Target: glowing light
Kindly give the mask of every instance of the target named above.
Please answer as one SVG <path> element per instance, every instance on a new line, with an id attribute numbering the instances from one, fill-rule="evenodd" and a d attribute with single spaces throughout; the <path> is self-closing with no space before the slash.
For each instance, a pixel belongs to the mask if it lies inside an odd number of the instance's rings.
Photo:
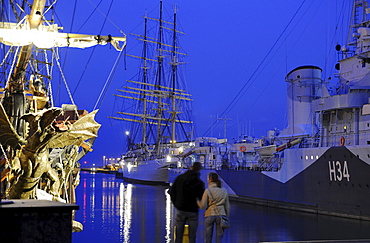
<path id="1" fill-rule="evenodd" d="M 180 152 L 178 153 L 183 153 L 184 149 L 184 147 L 180 147 L 178 151 Z"/>
<path id="2" fill-rule="evenodd" d="M 56 38 L 58 34 L 57 32 L 49 32 L 42 30 L 34 29 L 30 30 L 24 29 L 0 29 L 0 41 L 6 45 L 17 46 L 23 46 L 33 44 L 40 48 L 50 48 L 54 47 L 56 42 Z"/>
<path id="3" fill-rule="evenodd" d="M 132 172 L 130 171 L 135 167 L 137 167 L 130 163 L 127 163 L 127 168 L 128 172 Z"/>
<path id="4" fill-rule="evenodd" d="M 126 37 L 99 36 L 91 35 L 80 34 L 64 33 L 58 32 L 60 28 L 57 24 L 47 25 L 41 25 L 31 30 L 29 24 L 24 24 L 23 20 L 19 23 L 2 22 L 0 30 L 0 42 L 10 46 L 23 46 L 33 44 L 40 48 L 67 47 L 85 48 L 97 45 L 104 45 L 109 42 L 113 45 L 115 49 L 121 51 L 126 43 Z M 120 42 L 124 43 L 120 47 Z"/>
<path id="5" fill-rule="evenodd" d="M 167 162 L 171 162 L 171 160 L 172 160 L 170 155 L 167 155 L 166 160 Z"/>

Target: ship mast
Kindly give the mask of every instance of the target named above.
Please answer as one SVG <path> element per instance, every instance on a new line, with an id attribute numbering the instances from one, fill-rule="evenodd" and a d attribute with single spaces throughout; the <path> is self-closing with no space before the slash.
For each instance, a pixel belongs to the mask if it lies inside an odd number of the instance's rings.
<path id="1" fill-rule="evenodd" d="M 363 27 L 368 28 L 370 27 L 370 21 L 367 17 L 367 14 L 369 10 L 369 4 L 367 0 L 362 0 L 358 1 L 354 1 L 352 9 L 350 28 L 348 32 L 347 43 L 348 47 L 352 47 L 353 53 L 348 53 L 347 47 L 342 50 L 347 55 L 345 56 L 352 55 L 357 52 L 361 52 L 361 46 L 358 46 L 358 39 L 360 36 L 358 30 Z"/>
<path id="2" fill-rule="evenodd" d="M 147 81 L 148 75 L 147 56 L 147 18 L 144 18 L 144 34 L 143 53 L 143 57 L 144 61 L 143 68 L 143 79 L 144 87 L 142 87 L 146 90 L 147 89 L 147 85 L 148 79 Z M 143 120 L 142 141 L 145 145 L 146 144 L 147 132 L 147 115 L 148 117 L 147 111 L 147 107 L 146 92 L 148 91 L 144 91 L 143 94 L 142 101 L 143 99 Z"/>
<path id="3" fill-rule="evenodd" d="M 182 130 L 186 134 L 189 126 L 193 123 L 188 117 L 180 118 L 180 114 L 186 116 L 190 114 L 179 110 L 185 108 L 192 101 L 191 97 L 179 82 L 178 72 L 180 63 L 179 56 L 187 56 L 179 51 L 178 40 L 178 34 L 186 34 L 178 30 L 177 21 L 176 6 L 173 17 L 173 22 L 167 22 L 164 18 L 162 0 L 160 4 L 159 18 L 151 18 L 145 15 L 144 35 L 131 34 L 139 37 L 138 40 L 144 42 L 142 56 L 125 55 L 143 60 L 139 80 L 126 80 L 131 84 L 118 90 L 126 95 L 114 95 L 125 99 L 123 111 L 116 112 L 124 117 L 109 117 L 111 118 L 131 122 L 132 139 L 137 145 L 142 142 L 142 145 L 130 148 L 134 150 L 139 148 L 143 149 L 146 144 L 155 145 L 150 149 L 158 157 L 162 157 L 165 148 L 176 146 L 177 139 L 182 139 L 179 135 Z M 156 33 L 157 38 L 147 37 L 151 29 L 147 24 L 150 20 L 155 21 L 159 28 Z M 155 62 L 155 68 L 152 73 L 148 70 Z M 152 50 L 155 54 L 155 59 L 150 56 Z M 135 107 L 135 111 L 131 112 L 125 112 L 131 110 Z M 185 140 L 188 138 L 185 134 Z M 150 76 L 154 73 L 154 77 Z"/>
<path id="4" fill-rule="evenodd" d="M 175 138 L 176 132 L 176 119 L 177 113 L 175 93 L 175 89 L 177 73 L 177 67 L 178 63 L 176 53 L 175 51 L 176 45 L 176 4 L 174 7 L 174 15 L 173 26 L 174 24 L 173 31 L 173 39 L 172 56 L 172 60 L 171 64 L 172 68 L 172 92 L 171 96 L 172 106 L 172 111 L 169 113 L 172 113 L 171 126 L 172 124 L 171 139 L 171 147 L 174 147 L 176 136 Z"/>
<path id="5" fill-rule="evenodd" d="M 162 130 L 161 128 L 162 124 L 163 110 L 162 96 L 160 91 L 161 91 L 162 80 L 163 66 L 163 57 L 164 59 L 162 46 L 163 36 L 163 10 L 162 1 L 160 1 L 160 8 L 159 29 L 159 34 L 158 47 L 159 55 L 157 56 L 158 60 L 158 70 L 157 81 L 158 97 L 157 118 L 158 122 L 157 129 L 157 137 L 156 146 L 157 150 L 156 151 L 158 156 L 160 153 L 160 148 L 162 137 Z"/>
<path id="6" fill-rule="evenodd" d="M 46 92 L 44 79 L 50 83 L 51 79 L 51 74 L 50 69 L 53 64 L 49 62 L 47 52 L 51 57 L 54 52 L 54 48 L 65 47 L 85 48 L 97 45 L 104 45 L 110 43 L 116 49 L 120 51 L 124 48 L 126 40 L 126 36 L 120 37 L 78 34 L 60 32 L 60 28 L 57 24 L 53 24 L 44 18 L 47 12 L 46 7 L 46 0 L 35 0 L 29 9 L 25 0 L 22 6 L 16 5 L 15 1 L 10 1 L 11 7 L 18 22 L 1 22 L 0 31 L 0 42 L 9 48 L 9 53 L 12 53 L 12 47 L 17 49 L 11 65 L 6 65 L 5 70 L 10 74 L 6 78 L 7 82 L 4 89 L 4 96 L 2 101 L 6 114 L 10 118 L 13 127 L 19 135 L 23 136 L 25 134 L 24 121 L 21 117 L 30 110 L 34 111 L 41 110 L 49 106 L 52 101 L 47 95 L 51 96 L 51 92 Z M 22 13 L 31 12 L 22 19 L 16 10 L 21 9 Z M 32 101 L 30 98 L 26 93 L 32 94 Z M 122 47 L 119 43 L 123 43 Z M 42 66 L 46 68 L 38 68 Z M 39 61 L 43 59 L 46 61 Z"/>
<path id="7" fill-rule="evenodd" d="M 5 109 L 7 113 L 11 118 L 12 124 L 16 130 L 18 134 L 22 136 L 24 133 L 24 121 L 19 118 L 25 113 L 25 96 L 24 89 L 26 69 L 29 63 L 34 45 L 33 43 L 28 45 L 22 46 L 16 67 L 14 69 L 13 73 L 9 79 L 5 88 L 5 97 L 4 103 Z M 33 2 L 32 8 L 30 14 L 27 19 L 27 23 L 30 29 L 36 29 L 40 26 L 46 2 L 46 0 L 37 0 Z"/>

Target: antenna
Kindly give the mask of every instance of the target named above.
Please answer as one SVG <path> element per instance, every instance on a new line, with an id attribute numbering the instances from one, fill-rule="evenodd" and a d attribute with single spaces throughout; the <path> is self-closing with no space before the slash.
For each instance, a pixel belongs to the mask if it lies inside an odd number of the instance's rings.
<path id="1" fill-rule="evenodd" d="M 224 120 L 224 138 L 227 138 L 226 134 L 227 136 L 227 125 L 226 124 L 227 120 L 233 120 L 230 118 L 226 118 L 226 114 L 223 118 L 217 118 L 217 120 Z"/>

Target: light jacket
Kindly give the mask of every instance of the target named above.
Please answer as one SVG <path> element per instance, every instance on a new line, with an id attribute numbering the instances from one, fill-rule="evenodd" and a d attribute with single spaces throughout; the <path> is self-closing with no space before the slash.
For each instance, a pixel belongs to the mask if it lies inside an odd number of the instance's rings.
<path id="1" fill-rule="evenodd" d="M 206 209 L 204 217 L 205 216 L 206 217 L 210 216 L 223 215 L 229 216 L 230 207 L 228 195 L 227 191 L 223 188 L 221 188 L 217 187 L 216 183 L 212 182 L 211 182 L 206 190 L 205 190 L 201 201 L 197 201 L 198 205 L 202 210 Z"/>

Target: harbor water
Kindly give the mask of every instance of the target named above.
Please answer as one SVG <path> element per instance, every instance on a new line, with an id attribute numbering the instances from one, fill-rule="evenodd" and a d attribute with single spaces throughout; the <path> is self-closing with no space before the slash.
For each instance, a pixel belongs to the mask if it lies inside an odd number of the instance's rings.
<path id="1" fill-rule="evenodd" d="M 76 190 L 78 204 L 80 208 L 76 213 L 75 219 L 84 225 L 84 231 L 73 234 L 73 243 L 92 242 L 173 242 L 174 216 L 175 210 L 170 200 L 166 187 L 130 184 L 118 179 L 114 175 L 108 174 L 81 172 L 80 183 Z M 361 242 L 370 242 L 364 239 L 370 239 L 370 222 L 329 216 L 325 216 L 287 210 L 264 207 L 231 201 L 231 228 L 226 231 L 223 242 L 227 243 L 242 242 L 268 242 L 297 241 L 306 242 L 310 241 L 331 242 L 347 242 L 351 240 L 361 240 Z M 200 210 L 199 225 L 197 235 L 197 242 L 203 242 L 204 231 L 203 216 L 204 211 Z"/>

